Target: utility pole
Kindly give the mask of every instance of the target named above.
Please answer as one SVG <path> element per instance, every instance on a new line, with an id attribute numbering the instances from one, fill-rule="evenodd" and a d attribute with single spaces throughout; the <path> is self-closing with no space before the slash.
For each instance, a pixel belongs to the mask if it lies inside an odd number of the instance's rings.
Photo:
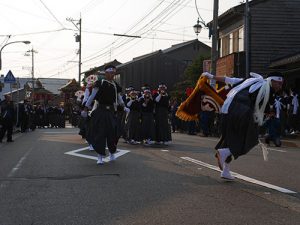
<path id="1" fill-rule="evenodd" d="M 219 0 L 214 0 L 213 15 L 213 19 L 212 36 L 212 40 L 211 59 L 212 60 L 211 67 L 211 73 L 215 75 L 217 75 L 217 70 L 216 72 L 218 56 L 218 41 L 219 37 L 218 30 L 218 16 L 219 4 Z M 215 87 L 215 80 L 214 83 L 212 86 Z"/>
<path id="2" fill-rule="evenodd" d="M 34 54 L 39 52 L 36 51 L 32 48 L 33 49 L 29 50 L 25 53 L 26 56 L 30 56 L 31 53 L 32 61 L 32 68 L 31 72 L 32 78 L 32 104 L 34 104 L 34 91 L 35 87 L 34 76 Z"/>
<path id="3" fill-rule="evenodd" d="M 79 22 L 79 86 L 81 83 L 81 43 L 82 45 L 81 39 L 82 35 L 81 34 L 81 29 L 82 31 L 81 26 L 82 20 L 80 17 Z"/>
<path id="4" fill-rule="evenodd" d="M 81 47 L 82 42 L 81 41 L 82 21 L 81 16 L 79 20 L 76 20 L 72 18 L 66 18 L 66 20 L 72 23 L 77 29 L 79 33 L 80 34 L 75 34 L 75 41 L 78 42 L 79 42 L 79 48 L 78 52 L 79 58 L 79 68 L 78 81 L 80 85 L 81 83 L 81 63 L 82 65 L 81 60 L 81 53 L 82 45 Z M 76 22 L 78 23 L 75 23 Z"/>
<path id="5" fill-rule="evenodd" d="M 245 22 L 244 20 L 245 27 L 245 33 L 244 38 L 245 44 L 244 42 L 245 50 L 245 68 L 245 77 L 247 78 L 249 77 L 250 69 L 250 45 L 249 34 L 250 36 L 249 29 L 250 31 L 249 26 L 249 2 L 250 1 L 246 0 L 245 7 Z"/>

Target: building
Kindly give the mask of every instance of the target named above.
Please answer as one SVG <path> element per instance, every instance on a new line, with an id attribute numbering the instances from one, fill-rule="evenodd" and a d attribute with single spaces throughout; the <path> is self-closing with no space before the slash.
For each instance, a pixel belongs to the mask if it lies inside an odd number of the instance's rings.
<path id="1" fill-rule="evenodd" d="M 0 92 L 0 101 L 4 99 L 4 95 L 5 93 L 9 93 L 11 91 L 17 90 L 17 85 L 15 84 L 10 85 L 9 83 L 4 83 L 4 75 L 1 75 L 0 80 L 1 89 Z M 19 89 L 23 88 L 24 86 L 27 82 L 31 82 L 31 79 L 29 78 L 19 78 Z"/>
<path id="2" fill-rule="evenodd" d="M 297 91 L 298 91 L 299 94 L 300 88 L 300 61 L 300 51 L 294 54 L 284 56 L 271 61 L 270 68 L 276 70 L 283 72 L 283 74 L 285 74 L 288 79 L 287 80 L 287 86 L 291 88 L 292 90 Z"/>
<path id="3" fill-rule="evenodd" d="M 46 78 L 39 78 L 35 80 L 34 95 L 35 103 L 42 103 L 52 101 L 56 98 L 60 96 L 61 92 L 60 93 L 60 88 L 64 85 L 69 82 L 69 79 Z M 15 102 L 21 102 L 25 99 L 32 100 L 32 78 L 18 78 L 19 85 L 15 84 L 10 85 L 10 84 L 4 82 L 4 75 L 0 80 L 3 86 L 2 90 L 0 93 L 0 98 L 4 100 L 4 95 L 12 94 L 12 100 Z"/>
<path id="4" fill-rule="evenodd" d="M 164 50 L 160 50 L 144 55 L 135 58 L 131 61 L 118 65 L 117 68 L 119 74 L 116 76 L 116 80 L 119 82 L 123 89 L 129 86 L 133 86 L 134 88 L 139 89 L 145 84 L 148 84 L 152 89 L 156 89 L 160 83 L 164 83 L 171 89 L 174 84 L 179 81 L 188 65 L 190 65 L 194 59 L 200 55 L 207 57 L 209 57 L 211 49 L 210 47 L 197 40 L 192 40 L 186 42 L 174 45 L 169 48 Z"/>
<path id="5" fill-rule="evenodd" d="M 286 77 L 290 83 L 296 82 L 299 85 L 300 74 L 291 76 L 291 72 L 284 69 L 293 68 L 293 65 L 279 65 L 278 60 L 282 60 L 286 57 L 288 64 L 294 64 L 293 60 L 290 61 L 288 58 L 294 56 L 299 55 L 300 45 L 299 36 L 300 38 L 300 31 L 299 27 L 300 21 L 300 4 L 299 0 L 251 0 L 249 4 L 249 70 L 264 75 L 274 70 L 280 70 L 285 73 Z M 219 59 L 217 63 L 217 75 L 224 75 L 245 77 L 245 31 L 245 3 L 230 9 L 218 17 L 219 31 Z"/>

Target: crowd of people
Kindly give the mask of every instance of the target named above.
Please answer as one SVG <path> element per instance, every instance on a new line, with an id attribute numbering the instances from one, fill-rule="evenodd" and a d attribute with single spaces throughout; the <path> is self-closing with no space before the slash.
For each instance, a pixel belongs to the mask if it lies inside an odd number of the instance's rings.
<path id="1" fill-rule="evenodd" d="M 121 95 L 121 88 L 116 84 L 118 94 L 111 101 L 108 108 L 112 105 L 112 111 L 116 111 L 116 144 L 121 136 L 127 143 L 135 145 L 140 144 L 148 146 L 169 144 L 172 139 L 171 132 L 185 132 L 192 135 L 201 132 L 203 137 L 212 136 L 221 136 L 222 132 L 221 123 L 221 114 L 213 111 L 205 105 L 201 105 L 201 111 L 199 114 L 199 121 L 184 122 L 175 116 L 179 104 L 176 99 L 171 99 L 167 92 L 167 86 L 161 83 L 156 90 L 151 90 L 149 86 L 145 84 L 139 91 L 131 87 L 126 88 L 125 93 Z M 273 92 L 267 107 L 269 110 L 259 131 L 259 135 L 264 135 L 267 144 L 273 143 L 277 146 L 281 146 L 280 137 L 298 132 L 300 128 L 299 98 L 297 92 L 290 92 L 288 95 L 283 92 Z M 101 97 L 92 91 L 102 86 L 98 83 L 108 81 L 104 78 L 93 85 L 89 83 L 80 102 L 81 107 L 79 128 L 80 126 L 80 130 L 79 134 L 88 139 L 89 135 L 93 136 L 97 131 L 90 132 L 91 122 L 91 118 L 95 110 L 99 107 L 107 106 L 107 104 L 98 103 Z M 231 78 L 231 82 L 227 83 L 233 86 L 243 81 L 243 79 L 237 78 Z M 94 149 L 93 143 L 89 142 L 90 150 Z M 225 83 L 225 80 L 220 80 Z"/>
<path id="2" fill-rule="evenodd" d="M 168 145 L 172 139 L 171 134 L 170 111 L 171 113 L 170 97 L 167 92 L 167 86 L 161 83 L 156 91 L 150 90 L 150 86 L 144 85 L 139 91 L 131 87 L 126 88 L 124 94 L 118 93 L 117 101 L 119 102 L 117 108 L 113 106 L 115 102 L 108 104 L 101 104 L 101 99 L 97 99 L 93 94 L 92 87 L 93 89 L 98 85 L 99 87 L 99 82 L 107 82 L 106 78 L 102 80 L 85 90 L 85 96 L 82 96 L 80 104 L 82 105 L 80 122 L 79 124 L 80 130 L 79 134 L 84 138 L 88 139 L 91 121 L 91 117 L 96 114 L 94 112 L 99 106 L 100 108 L 104 105 L 109 108 L 111 106 L 116 112 L 116 122 L 117 126 L 116 139 L 118 140 L 122 137 L 126 143 L 134 145 L 143 144 L 147 146 L 156 145 Z M 93 150 L 94 146 L 90 143 L 90 149 Z M 88 111 L 92 109 L 93 108 L 89 115 Z"/>
<path id="3" fill-rule="evenodd" d="M 22 133 L 30 131 L 33 131 L 37 128 L 65 128 L 65 116 L 66 116 L 64 108 L 62 105 L 53 106 L 45 105 L 32 105 L 29 101 L 25 100 L 17 105 L 17 106 L 13 104 L 9 95 L 6 95 L 4 100 L 0 102 L 0 141 L 1 143 L 6 133 L 7 142 L 13 142 L 12 136 L 14 128 L 15 127 Z"/>
<path id="4" fill-rule="evenodd" d="M 277 146 L 281 146 L 280 138 L 285 135 L 297 133 L 300 129 L 299 94 L 295 91 L 284 92 L 282 87 L 284 79 L 282 74 L 277 72 L 271 73 L 264 79 L 260 74 L 250 73 L 251 77 L 247 79 L 224 77 L 217 77 L 208 73 L 203 73 L 202 75 L 231 86 L 220 112 L 216 112 L 202 101 L 196 103 L 201 105 L 201 111 L 199 115 L 199 122 L 192 121 L 188 122 L 181 121 L 175 116 L 179 103 L 175 100 L 170 98 L 166 84 L 160 84 L 156 90 L 151 90 L 148 85 L 144 85 L 139 91 L 131 87 L 126 88 L 124 95 L 122 89 L 114 79 L 116 68 L 112 65 L 107 65 L 105 69 L 105 76 L 92 83 L 88 83 L 83 96 L 81 96 L 78 107 L 79 111 L 76 116 L 76 109 L 73 114 L 72 125 L 78 125 L 80 129 L 79 134 L 87 141 L 90 150 L 95 150 L 98 154 L 97 164 L 103 164 L 107 146 L 110 156 L 110 160 L 114 161 L 118 141 L 122 137 L 126 143 L 134 145 L 141 144 L 148 146 L 158 145 L 167 146 L 172 139 L 171 133 L 180 130 L 185 130 L 190 134 L 195 134 L 201 129 L 203 136 L 218 135 L 220 139 L 216 147 L 216 157 L 221 171 L 221 177 L 230 180 L 234 179 L 230 172 L 229 164 L 232 160 L 248 153 L 259 141 L 259 135 L 265 135 L 265 141 L 268 145 L 272 142 Z M 54 127 L 65 128 L 65 112 L 63 106 L 46 106 L 40 105 L 34 106 L 25 100 L 23 104 L 19 104 L 17 112 L 17 126 L 24 132 L 38 128 Z M 5 100 L 1 102 L 1 121 L 0 142 L 7 132 L 7 142 L 12 142 L 12 134 L 16 111 L 8 95 Z"/>

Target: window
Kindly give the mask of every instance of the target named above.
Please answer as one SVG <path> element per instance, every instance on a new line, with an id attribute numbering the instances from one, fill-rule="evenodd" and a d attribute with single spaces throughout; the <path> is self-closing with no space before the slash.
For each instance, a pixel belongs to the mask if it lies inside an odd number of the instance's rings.
<path id="1" fill-rule="evenodd" d="M 234 45 L 234 40 L 235 42 L 233 33 L 230 33 L 229 38 L 229 54 L 233 53 L 234 51 L 234 46 L 233 48 Z"/>
<path id="2" fill-rule="evenodd" d="M 238 33 L 239 37 L 238 35 L 239 41 L 239 46 L 238 47 L 239 51 L 244 51 L 244 27 L 241 27 L 239 30 L 239 35 Z"/>
<path id="3" fill-rule="evenodd" d="M 222 37 L 220 42 L 221 46 L 220 45 L 221 52 L 220 56 L 223 57 L 227 55 L 231 54 L 235 52 L 239 52 L 244 51 L 244 27 L 240 27 L 239 29 L 235 30 L 228 34 Z"/>
<path id="4" fill-rule="evenodd" d="M 225 36 L 221 39 L 221 57 L 225 56 L 229 54 L 229 44 L 230 46 L 229 39 L 230 41 L 229 36 L 229 35 Z"/>

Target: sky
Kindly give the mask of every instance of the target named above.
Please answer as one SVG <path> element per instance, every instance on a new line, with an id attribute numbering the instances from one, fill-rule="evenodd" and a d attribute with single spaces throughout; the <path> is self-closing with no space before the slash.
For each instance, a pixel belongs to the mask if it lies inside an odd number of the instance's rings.
<path id="1" fill-rule="evenodd" d="M 17 41 L 31 41 L 29 45 L 22 43 L 9 44 L 1 50 L 2 66 L 1 74 L 6 75 L 10 69 L 16 77 L 31 77 L 32 65 L 32 59 L 30 50 L 34 49 L 34 77 L 39 78 L 59 78 L 78 79 L 78 55 L 79 43 L 75 41 L 75 37 L 78 33 L 78 19 L 82 19 L 82 72 L 116 59 L 122 63 L 128 62 L 134 58 L 161 49 L 168 49 L 172 45 L 191 40 L 197 37 L 192 28 L 196 24 L 198 16 L 196 4 L 200 15 L 206 23 L 212 21 L 214 0 L 80 0 L 0 0 L 0 46 L 2 47 L 7 43 Z M 230 8 L 240 4 L 243 0 L 220 0 L 219 5 L 219 15 L 226 11 Z M 210 46 L 212 41 L 208 37 L 208 30 L 203 28 L 198 38 L 202 42 Z M 122 34 L 139 36 L 142 38 L 134 38 L 114 36 L 114 34 Z"/>

